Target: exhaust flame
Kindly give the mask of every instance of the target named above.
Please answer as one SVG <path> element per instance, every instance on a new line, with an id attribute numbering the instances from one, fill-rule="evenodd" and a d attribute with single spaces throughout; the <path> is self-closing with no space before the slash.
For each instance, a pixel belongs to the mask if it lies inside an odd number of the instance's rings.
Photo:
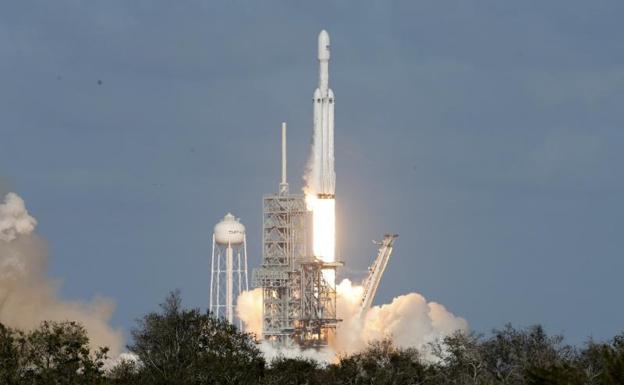
<path id="1" fill-rule="evenodd" d="M 335 199 L 326 198 L 322 199 L 307 193 L 306 198 L 307 209 L 313 212 L 313 254 L 325 262 L 335 262 Z M 325 279 L 334 286 L 335 283 L 335 270 L 325 270 L 323 273 Z"/>

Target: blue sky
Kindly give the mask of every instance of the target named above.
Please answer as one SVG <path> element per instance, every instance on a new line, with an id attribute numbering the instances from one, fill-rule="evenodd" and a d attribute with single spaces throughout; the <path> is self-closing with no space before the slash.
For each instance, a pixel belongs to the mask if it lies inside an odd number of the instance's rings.
<path id="1" fill-rule="evenodd" d="M 0 189 L 19 192 L 39 222 L 38 232 L 49 241 L 49 275 L 61 278 L 64 298 L 112 297 L 118 304 L 112 323 L 128 331 L 139 316 L 154 308 L 171 289 L 180 288 L 188 305 L 205 307 L 208 299 L 211 227 L 229 210 L 247 225 L 251 267 L 260 263 L 261 195 L 275 191 L 279 181 L 279 124 L 289 122 L 290 184 L 299 189 L 311 135 L 311 97 L 317 81 L 316 36 L 325 27 L 333 38 L 329 81 L 336 95 L 336 132 L 338 253 L 347 264 L 342 275 L 361 279 L 376 250 L 370 241 L 389 231 L 401 234 L 376 300 L 381 303 L 413 290 L 466 318 L 474 329 L 485 332 L 509 321 L 520 327 L 538 322 L 576 343 L 589 337 L 606 338 L 623 330 L 623 229 L 624 99 L 624 3 L 617 1 L 456 1 L 339 2 L 59 1 L 9 1 L 0 3 Z"/>

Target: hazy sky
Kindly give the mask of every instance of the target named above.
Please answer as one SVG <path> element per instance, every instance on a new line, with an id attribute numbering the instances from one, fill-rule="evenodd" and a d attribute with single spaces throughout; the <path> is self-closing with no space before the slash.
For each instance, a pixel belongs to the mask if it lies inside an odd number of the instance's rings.
<path id="1" fill-rule="evenodd" d="M 276 191 L 279 180 L 279 124 L 289 122 L 290 182 L 299 189 L 311 135 L 312 96 L 317 80 L 316 37 L 322 27 L 328 30 L 332 39 L 330 83 L 336 95 L 336 143 L 339 256 L 348 263 L 342 275 L 360 279 L 377 251 L 371 241 L 390 231 L 401 234 L 375 302 L 384 302 L 413 290 L 466 318 L 474 329 L 486 332 L 509 321 L 521 327 L 538 322 L 578 343 L 589 336 L 602 339 L 624 330 L 624 309 L 622 305 L 624 258 L 624 181 L 621 170 L 624 163 L 624 2 L 620 1 L 358 1 L 273 2 L 269 1 L 1 1 L 0 5 L 0 190 L 16 190 L 39 222 L 38 232 L 49 241 L 50 275 L 62 279 L 62 296 L 86 300 L 97 294 L 114 298 L 118 306 L 113 322 L 128 331 L 139 316 L 154 308 L 170 290 L 180 288 L 188 306 L 207 306 L 212 226 L 229 210 L 241 218 L 248 230 L 250 265 L 255 268 L 261 259 L 261 195 Z"/>

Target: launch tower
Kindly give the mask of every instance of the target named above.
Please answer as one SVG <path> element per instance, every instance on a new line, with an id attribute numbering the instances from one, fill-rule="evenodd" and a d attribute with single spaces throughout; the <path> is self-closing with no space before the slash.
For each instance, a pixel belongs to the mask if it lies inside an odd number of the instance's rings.
<path id="1" fill-rule="evenodd" d="M 324 271 L 333 270 L 335 278 L 335 269 L 341 264 L 334 262 L 328 263 L 310 254 L 311 250 L 308 246 L 311 230 L 311 213 L 307 209 L 304 195 L 290 193 L 286 176 L 287 167 L 286 158 L 286 124 L 282 123 L 282 177 L 278 194 L 263 196 L 263 259 L 262 266 L 253 272 L 253 285 L 263 289 L 263 338 L 282 346 L 287 346 L 295 344 L 305 348 L 326 346 L 333 333 L 338 321 L 336 317 L 336 297 L 335 282 L 328 282 Z"/>

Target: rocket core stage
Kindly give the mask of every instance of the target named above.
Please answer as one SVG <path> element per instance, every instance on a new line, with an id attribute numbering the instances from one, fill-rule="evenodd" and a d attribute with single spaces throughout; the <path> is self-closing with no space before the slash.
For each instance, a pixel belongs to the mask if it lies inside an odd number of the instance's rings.
<path id="1" fill-rule="evenodd" d="M 319 199 L 333 199 L 335 195 L 334 143 L 334 93 L 329 87 L 329 75 L 330 41 L 328 33 L 324 30 L 319 33 L 318 40 L 319 80 L 319 85 L 314 93 L 313 106 L 314 128 L 311 178 L 307 183 Z"/>
<path id="2" fill-rule="evenodd" d="M 335 183 L 334 154 L 334 107 L 335 101 L 333 92 L 329 87 L 330 38 L 326 31 L 322 30 L 318 37 L 319 83 L 314 93 L 313 106 L 313 138 L 308 171 L 305 178 L 307 183 L 305 190 L 307 207 L 313 212 L 313 228 L 312 235 L 314 256 L 327 263 L 335 263 Z M 323 271 L 324 277 L 331 287 L 335 287 L 335 270 L 328 269 Z"/>

